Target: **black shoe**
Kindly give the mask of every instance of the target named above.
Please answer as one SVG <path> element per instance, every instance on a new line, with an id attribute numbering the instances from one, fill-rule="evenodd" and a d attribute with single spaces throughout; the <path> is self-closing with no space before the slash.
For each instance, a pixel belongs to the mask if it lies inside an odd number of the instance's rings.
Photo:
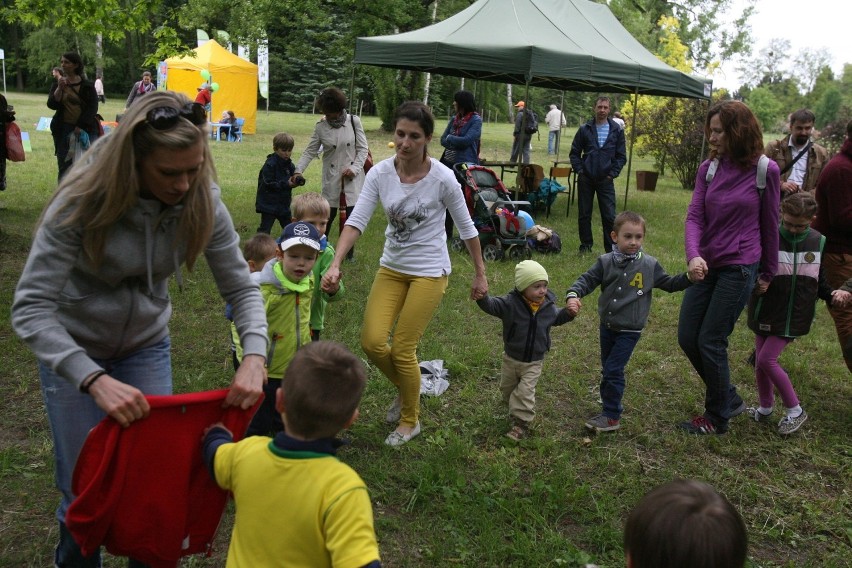
<path id="1" fill-rule="evenodd" d="M 579 249 L 579 253 L 582 254 L 591 253 L 592 251 L 592 246 L 590 245 L 580 245 Z"/>

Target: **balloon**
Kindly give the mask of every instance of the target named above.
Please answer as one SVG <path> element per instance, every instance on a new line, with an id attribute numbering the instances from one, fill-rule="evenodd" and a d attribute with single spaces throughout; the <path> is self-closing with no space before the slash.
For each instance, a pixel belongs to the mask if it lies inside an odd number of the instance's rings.
<path id="1" fill-rule="evenodd" d="M 529 213 L 523 210 L 518 210 L 516 216 L 524 220 L 524 231 L 528 230 L 534 226 L 535 224 L 533 219 Z"/>
<path id="2" fill-rule="evenodd" d="M 219 90 L 219 85 L 217 82 L 213 82 L 211 85 L 212 91 L 215 92 Z"/>
<path id="3" fill-rule="evenodd" d="M 211 77 L 211 75 L 209 71 L 207 70 L 202 70 L 200 73 L 202 77 L 205 81 L 209 81 Z"/>

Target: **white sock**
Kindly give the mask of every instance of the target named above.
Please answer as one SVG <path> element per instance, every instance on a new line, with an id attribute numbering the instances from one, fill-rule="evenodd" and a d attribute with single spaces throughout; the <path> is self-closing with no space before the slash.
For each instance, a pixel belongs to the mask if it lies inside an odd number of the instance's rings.
<path id="1" fill-rule="evenodd" d="M 803 410 L 800 405 L 790 408 L 786 409 L 788 419 L 789 418 L 794 419 L 798 417 L 802 414 Z"/>
<path id="2" fill-rule="evenodd" d="M 773 411 L 773 408 L 768 408 L 760 406 L 759 406 L 757 410 L 762 415 L 766 416 L 770 415 Z"/>

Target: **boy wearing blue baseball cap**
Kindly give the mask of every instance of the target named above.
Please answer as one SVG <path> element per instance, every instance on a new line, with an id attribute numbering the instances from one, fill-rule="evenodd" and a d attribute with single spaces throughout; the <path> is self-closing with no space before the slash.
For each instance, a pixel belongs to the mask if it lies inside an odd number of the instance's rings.
<path id="1" fill-rule="evenodd" d="M 252 420 L 246 435 L 273 435 L 284 430 L 280 415 L 275 408 L 275 395 L 285 371 L 298 349 L 311 341 L 310 328 L 311 303 L 314 289 L 314 279 L 312 270 L 321 247 L 321 235 L 314 225 L 304 222 L 295 222 L 287 225 L 278 241 L 277 256 L 265 264 L 260 273 L 259 283 L 266 310 L 270 348 L 267 354 L 268 381 L 264 388 L 265 399 Z"/>

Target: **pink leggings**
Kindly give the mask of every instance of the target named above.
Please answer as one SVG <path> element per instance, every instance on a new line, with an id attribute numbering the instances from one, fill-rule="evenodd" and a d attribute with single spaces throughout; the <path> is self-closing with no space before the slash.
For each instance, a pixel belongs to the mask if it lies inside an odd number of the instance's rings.
<path id="1" fill-rule="evenodd" d="M 766 408 L 772 408 L 774 404 L 773 386 L 778 389 L 785 408 L 792 408 L 799 405 L 799 400 L 788 375 L 778 363 L 778 358 L 785 348 L 794 339 L 784 337 L 755 335 L 756 356 L 755 361 L 755 374 L 760 406 Z"/>

